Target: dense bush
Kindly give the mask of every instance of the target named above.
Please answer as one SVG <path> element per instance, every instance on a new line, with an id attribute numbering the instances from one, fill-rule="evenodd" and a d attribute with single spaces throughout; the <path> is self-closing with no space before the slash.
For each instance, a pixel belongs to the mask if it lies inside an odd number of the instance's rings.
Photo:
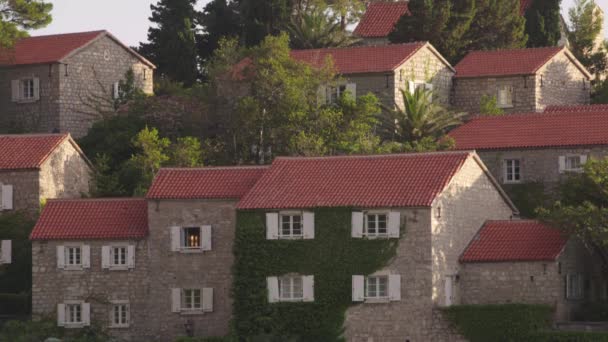
<path id="1" fill-rule="evenodd" d="M 592 332 L 581 332 L 547 331 L 543 331 L 531 335 L 526 339 L 521 342 L 608 342 L 608 333 Z"/>
<path id="2" fill-rule="evenodd" d="M 608 321 L 608 302 L 602 301 L 600 302 L 588 302 L 583 305 L 581 310 L 575 315 L 574 320 L 579 321 L 599 322 L 603 322 Z"/>
<path id="3" fill-rule="evenodd" d="M 10 321 L 4 324 L 0 329 L 0 341 L 21 342 L 38 342 L 46 340 L 48 338 L 57 338 L 64 342 L 101 342 L 114 341 L 118 342 L 118 340 L 113 340 L 98 327 L 93 326 L 80 329 L 66 329 L 58 327 L 54 320 L 47 319 L 39 321 Z"/>
<path id="4" fill-rule="evenodd" d="M 31 311 L 31 297 L 29 293 L 22 293 L 18 294 L 8 293 L 0 293 L 0 315 L 28 315 Z"/>

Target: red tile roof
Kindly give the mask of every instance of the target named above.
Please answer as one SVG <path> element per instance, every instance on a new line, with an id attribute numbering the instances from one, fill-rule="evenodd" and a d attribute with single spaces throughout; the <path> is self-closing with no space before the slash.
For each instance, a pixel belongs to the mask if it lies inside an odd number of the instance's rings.
<path id="1" fill-rule="evenodd" d="M 238 209 L 277 209 L 327 207 L 406 207 L 429 206 L 436 196 L 440 193 L 471 154 L 467 152 L 439 152 L 432 153 L 361 156 L 317 157 L 310 158 L 280 157 L 275 159 L 271 167 L 237 205 Z"/>
<path id="2" fill-rule="evenodd" d="M 394 26 L 403 15 L 410 14 L 407 1 L 388 2 L 386 1 L 371 2 L 367 8 L 365 13 L 354 31 L 354 35 L 364 38 L 369 38 L 386 37 L 393 30 Z"/>
<path id="3" fill-rule="evenodd" d="M 171 168 L 161 169 L 157 175 L 147 195 L 148 199 L 239 199 L 248 191 L 252 188 L 255 183 L 269 167 L 265 166 L 254 166 L 252 167 L 216 167 L 202 168 L 180 169 Z"/>
<path id="4" fill-rule="evenodd" d="M 547 106 L 544 111 L 545 113 L 560 112 L 608 112 L 608 104 L 596 104 L 592 105 L 561 105 Z"/>
<path id="5" fill-rule="evenodd" d="M 369 73 L 393 71 L 411 57 L 420 49 L 428 43 L 422 42 L 416 42 L 414 43 L 385 45 L 375 46 L 361 46 L 345 48 L 312 49 L 304 50 L 293 50 L 291 53 L 292 58 L 319 68 L 324 66 L 328 56 L 332 57 L 337 73 L 344 74 Z"/>
<path id="6" fill-rule="evenodd" d="M 568 239 L 562 232 L 537 221 L 523 220 L 519 221 L 487 221 L 460 257 L 460 261 L 465 263 L 471 262 L 538 261 L 551 261 L 556 259 L 563 249 Z"/>
<path id="7" fill-rule="evenodd" d="M 146 237 L 148 233 L 147 210 L 147 201 L 142 198 L 123 198 L 119 199 L 95 199 L 49 200 L 41 214 L 30 236 L 30 240 L 60 240 L 83 239 L 138 239 Z"/>
<path id="8" fill-rule="evenodd" d="M 521 0 L 520 3 L 520 14 L 523 15 L 525 14 L 528 9 L 529 9 L 533 2 L 533 0 Z"/>
<path id="9" fill-rule="evenodd" d="M 455 141 L 457 150 L 477 150 L 500 149 L 578 146 L 608 145 L 608 113 L 586 111 L 584 112 L 569 112 L 516 114 L 493 117 L 483 117 L 475 118 L 448 133 Z"/>
<path id="10" fill-rule="evenodd" d="M 507 50 L 479 51 L 474 51 L 469 53 L 455 66 L 456 72 L 455 78 L 487 77 L 492 76 L 527 75 L 534 74 L 557 54 L 565 48 L 562 47 L 546 47 L 542 48 L 534 48 Z"/>
<path id="11" fill-rule="evenodd" d="M 39 168 L 49 155 L 54 151 L 57 146 L 70 136 L 67 134 L 26 134 L 22 135 L 0 135 L 0 170 L 35 169 Z"/>

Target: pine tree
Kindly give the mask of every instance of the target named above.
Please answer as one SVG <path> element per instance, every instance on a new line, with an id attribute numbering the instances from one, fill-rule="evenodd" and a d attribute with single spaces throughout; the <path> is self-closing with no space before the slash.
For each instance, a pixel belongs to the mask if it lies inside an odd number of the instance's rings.
<path id="1" fill-rule="evenodd" d="M 194 8 L 197 0 L 160 0 L 157 5 L 151 5 L 152 15 L 149 20 L 157 26 L 148 29 L 148 43 L 141 43 L 138 51 L 156 64 L 158 73 L 163 77 L 180 82 L 187 86 L 194 84 L 198 76 L 196 38 L 196 12 Z"/>
<path id="2" fill-rule="evenodd" d="M 570 44 L 570 49 L 577 59 L 593 74 L 597 76 L 605 73 L 606 65 L 606 51 L 605 44 L 598 44 L 598 39 L 602 29 L 602 16 L 599 15 L 596 3 L 592 0 L 577 0 L 574 7 L 569 10 L 569 14 L 571 26 L 568 31 L 568 40 Z"/>
<path id="3" fill-rule="evenodd" d="M 232 38 L 239 37 L 242 31 L 240 20 L 235 3 L 227 0 L 213 0 L 205 6 L 202 12 L 199 13 L 199 22 L 202 27 L 203 34 L 200 37 L 198 44 L 199 57 L 204 62 L 209 60 L 215 50 L 219 47 L 219 43 L 222 38 Z"/>
<path id="4" fill-rule="evenodd" d="M 11 47 L 16 39 L 28 36 L 26 30 L 42 28 L 48 25 L 52 19 L 50 12 L 53 8 L 52 4 L 43 1 L 21 0 L 0 0 L 0 47 Z"/>
<path id="5" fill-rule="evenodd" d="M 471 43 L 467 46 L 467 50 L 482 50 L 505 49 L 521 48 L 525 47 L 527 37 L 524 32 L 525 28 L 525 20 L 520 14 L 520 0 L 476 0 L 476 6 L 477 12 L 469 30 L 464 38 Z"/>
<path id="6" fill-rule="evenodd" d="M 292 13 L 294 0 L 236 0 L 239 13 L 243 22 L 242 33 L 242 42 L 249 47 L 258 45 L 267 35 L 278 35 L 282 30 L 286 24 L 290 22 L 290 18 Z"/>
<path id="7" fill-rule="evenodd" d="M 560 12 L 561 0 L 537 0 L 532 2 L 531 6 L 527 10 L 525 14 L 525 31 L 528 36 L 527 46 L 530 47 L 556 46 L 561 38 L 561 17 Z"/>

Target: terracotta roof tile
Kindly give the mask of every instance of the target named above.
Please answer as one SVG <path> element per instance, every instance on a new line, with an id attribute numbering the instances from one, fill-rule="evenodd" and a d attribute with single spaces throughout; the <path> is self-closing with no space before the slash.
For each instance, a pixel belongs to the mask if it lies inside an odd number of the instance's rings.
<path id="1" fill-rule="evenodd" d="M 123 198 L 121 199 L 88 199 L 66 200 L 49 200 L 44 209 L 30 236 L 31 240 L 59 240 L 82 239 L 138 239 L 146 237 L 148 233 L 147 210 L 147 201 L 142 198 Z"/>
<path id="2" fill-rule="evenodd" d="M 252 167 L 216 167 L 202 168 L 180 169 L 171 168 L 161 169 L 157 175 L 147 195 L 148 199 L 239 199 L 248 191 L 252 188 L 255 183 L 268 168 L 267 166 L 254 166 Z"/>
<path id="3" fill-rule="evenodd" d="M 421 48 L 428 43 L 422 42 L 416 42 L 414 43 L 385 45 L 373 46 L 361 46 L 345 48 L 312 49 L 304 50 L 293 50 L 291 53 L 292 58 L 309 64 L 315 67 L 320 67 L 324 66 L 328 56 L 332 57 L 337 73 L 344 74 L 368 73 L 393 71 L 411 57 Z"/>
<path id="4" fill-rule="evenodd" d="M 592 105 L 561 105 L 547 106 L 544 111 L 545 113 L 562 112 L 608 112 L 608 104 L 596 104 Z"/>
<path id="5" fill-rule="evenodd" d="M 407 1 L 399 1 L 395 2 L 383 1 L 379 1 L 370 3 L 359 23 L 354 31 L 354 35 L 364 38 L 378 38 L 388 36 L 392 31 L 395 25 L 401 17 L 406 14 L 410 14 Z"/>
<path id="6" fill-rule="evenodd" d="M 483 117 L 475 118 L 448 133 L 455 141 L 457 150 L 476 150 L 523 148 L 555 147 L 574 146 L 608 145 L 608 112 L 582 111 L 580 112 L 566 112 L 544 113 L 514 114 L 495 117 Z"/>
<path id="7" fill-rule="evenodd" d="M 67 134 L 25 134 L 23 135 L 0 135 L 0 170 L 33 169 L 39 168 L 41 165 L 59 144 L 70 136 Z"/>
<path id="8" fill-rule="evenodd" d="M 568 239 L 562 232 L 537 221 L 520 220 L 522 221 L 487 221 L 460 257 L 460 262 L 494 262 L 517 261 L 551 261 L 556 259 L 563 249 Z"/>
<path id="9" fill-rule="evenodd" d="M 470 152 L 441 152 L 437 153 L 403 154 L 388 155 L 324 157 L 311 158 L 283 157 L 276 158 L 271 167 L 237 205 L 238 209 L 277 209 L 327 207 L 406 207 L 429 206 L 434 199 L 444 188 L 470 155 Z"/>
<path id="10" fill-rule="evenodd" d="M 456 72 L 455 78 L 487 77 L 492 76 L 529 75 L 535 74 L 537 70 L 543 66 L 557 54 L 565 48 L 562 47 L 547 47 L 543 48 L 534 48 L 507 50 L 479 51 L 473 51 L 468 54 L 455 66 Z"/>

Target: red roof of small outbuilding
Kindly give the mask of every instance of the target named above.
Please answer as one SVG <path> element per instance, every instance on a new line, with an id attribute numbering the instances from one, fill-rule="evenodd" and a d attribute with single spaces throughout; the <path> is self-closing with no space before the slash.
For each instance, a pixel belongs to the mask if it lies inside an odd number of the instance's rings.
<path id="1" fill-rule="evenodd" d="M 21 135 L 0 135 L 0 170 L 36 169 L 40 167 L 47 158 L 55 149 L 55 148 L 65 140 L 69 138 L 69 134 L 23 134 Z"/>
<path id="2" fill-rule="evenodd" d="M 399 1 L 393 2 L 385 1 L 371 2 L 367 8 L 365 13 L 354 31 L 354 35 L 364 38 L 376 38 L 388 36 L 392 31 L 395 25 L 402 16 L 406 14 L 410 14 L 408 7 L 408 1 Z"/>

